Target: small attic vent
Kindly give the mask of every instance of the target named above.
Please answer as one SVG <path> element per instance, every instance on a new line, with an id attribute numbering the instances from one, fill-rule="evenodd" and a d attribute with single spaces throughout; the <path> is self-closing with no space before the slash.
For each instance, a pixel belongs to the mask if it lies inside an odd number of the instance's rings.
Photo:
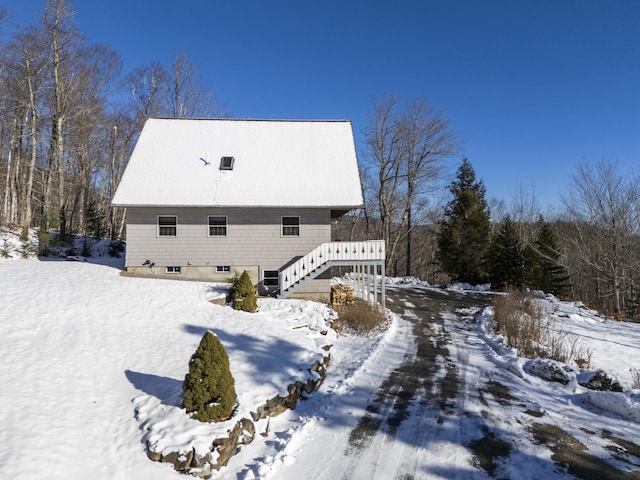
<path id="1" fill-rule="evenodd" d="M 223 156 L 222 158 L 221 156 L 220 166 L 220 170 L 233 170 L 234 163 L 234 159 L 235 160 L 233 156 Z"/>

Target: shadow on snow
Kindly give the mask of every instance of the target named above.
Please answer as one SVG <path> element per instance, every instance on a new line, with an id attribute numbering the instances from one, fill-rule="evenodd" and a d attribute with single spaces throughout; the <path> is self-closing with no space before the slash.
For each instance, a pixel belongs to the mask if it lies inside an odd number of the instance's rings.
<path id="1" fill-rule="evenodd" d="M 182 385 L 182 381 L 166 377 L 133 371 L 129 370 L 125 370 L 125 375 L 131 384 L 137 389 L 148 395 L 155 397 L 164 405 L 181 407 Z"/>
<path id="2" fill-rule="evenodd" d="M 279 337 L 264 338 L 247 334 L 231 334 L 220 328 L 209 329 L 201 326 L 191 325 L 184 325 L 184 329 L 188 333 L 202 337 L 206 331 L 211 330 L 219 339 L 228 352 L 233 352 L 234 358 L 242 360 L 238 362 L 232 362 L 232 374 L 235 365 L 243 365 L 244 369 L 242 373 L 252 378 L 254 382 L 274 385 L 278 391 L 285 393 L 289 383 L 293 383 L 298 379 L 303 380 L 314 360 L 309 360 L 308 365 L 304 362 L 309 356 L 309 352 L 303 348 Z M 290 379 L 294 376 L 301 378 Z"/>

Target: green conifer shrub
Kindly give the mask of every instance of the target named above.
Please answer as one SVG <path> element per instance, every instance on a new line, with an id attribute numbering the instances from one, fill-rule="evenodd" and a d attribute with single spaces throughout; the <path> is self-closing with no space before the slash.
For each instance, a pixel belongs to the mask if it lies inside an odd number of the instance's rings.
<path id="1" fill-rule="evenodd" d="M 257 299 L 256 290 L 247 271 L 245 270 L 240 277 L 236 278 L 231 289 L 230 295 L 232 304 L 235 310 L 241 310 L 247 312 L 255 312 L 257 308 Z"/>
<path id="2" fill-rule="evenodd" d="M 125 252 L 126 245 L 124 241 L 120 240 L 111 240 L 108 247 L 108 255 L 112 257 L 120 258 L 121 254 Z"/>
<path id="3" fill-rule="evenodd" d="M 4 258 L 9 258 L 11 255 L 11 246 L 9 243 L 8 239 L 5 239 L 3 243 L 2 247 L 0 247 L 0 255 Z"/>
<path id="4" fill-rule="evenodd" d="M 534 267 L 531 270 L 531 285 L 535 288 L 559 296 L 565 295 L 569 288 L 569 275 L 567 269 L 560 262 L 560 247 L 552 228 L 548 223 L 542 223 L 537 235 L 532 251 L 532 255 Z"/>
<path id="5" fill-rule="evenodd" d="M 516 289 L 520 289 L 526 284 L 527 266 L 527 255 L 518 237 L 517 231 L 514 223 L 508 215 L 503 222 L 500 230 L 493 239 L 490 245 L 487 265 L 488 263 L 489 279 L 494 289 L 502 289 L 507 286 Z"/>
<path id="6" fill-rule="evenodd" d="M 453 281 L 467 282 L 473 284 L 483 283 L 487 278 L 486 266 L 487 252 L 490 240 L 490 213 L 485 197 L 486 189 L 482 180 L 476 179 L 475 171 L 468 159 L 464 158 L 462 164 L 458 169 L 456 178 L 449 186 L 449 190 L 453 197 L 445 208 L 445 216 L 440 225 L 440 231 L 438 235 L 438 249 L 436 254 L 445 272 L 449 274 Z"/>
<path id="7" fill-rule="evenodd" d="M 235 382 L 230 370 L 228 355 L 216 335 L 208 330 L 204 335 L 196 351 L 192 356 L 189 362 L 189 372 L 186 376 L 182 386 L 183 390 L 183 405 L 187 413 L 192 413 L 191 417 L 204 422 L 217 422 L 226 420 L 232 416 L 236 401 Z"/>
<path id="8" fill-rule="evenodd" d="M 49 256 L 51 252 L 50 247 L 53 242 L 52 238 L 46 227 L 45 215 L 41 219 L 41 225 L 38 231 L 38 240 L 39 250 L 38 254 L 42 256 Z"/>

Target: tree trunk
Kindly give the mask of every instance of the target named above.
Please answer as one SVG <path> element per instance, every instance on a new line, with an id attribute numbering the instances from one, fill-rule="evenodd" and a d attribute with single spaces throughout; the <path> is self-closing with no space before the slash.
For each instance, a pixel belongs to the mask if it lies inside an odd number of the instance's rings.
<path id="1" fill-rule="evenodd" d="M 411 230 L 412 226 L 411 221 L 412 223 L 411 212 L 411 206 L 409 206 L 407 218 L 406 241 L 406 276 L 411 276 L 411 268 L 412 264 L 411 251 Z"/>
<path id="2" fill-rule="evenodd" d="M 26 183 L 25 196 L 25 212 L 23 222 L 23 226 L 27 228 L 31 227 L 32 217 L 32 201 L 33 183 L 37 157 L 37 108 L 34 88 L 32 78 L 29 76 L 27 80 L 27 84 L 29 92 L 30 110 L 30 130 L 29 134 L 31 145 L 31 156 L 29 166 L 28 178 Z"/>

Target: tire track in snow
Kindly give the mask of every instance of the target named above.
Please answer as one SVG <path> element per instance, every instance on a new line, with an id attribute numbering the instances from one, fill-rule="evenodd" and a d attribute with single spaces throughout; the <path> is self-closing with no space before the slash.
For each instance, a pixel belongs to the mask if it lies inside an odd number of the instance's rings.
<path id="1" fill-rule="evenodd" d="M 472 455 L 462 444 L 462 422 L 464 395 L 459 399 L 459 373 L 455 363 L 465 361 L 464 354 L 453 348 L 453 359 L 450 351 L 451 339 L 440 311 L 450 310 L 477 302 L 477 299 L 456 299 L 445 293 L 428 292 L 434 297 L 426 301 L 423 292 L 412 294 L 406 291 L 392 305 L 391 309 L 403 318 L 411 322 L 414 331 L 415 355 L 405 357 L 403 364 L 393 371 L 383 383 L 375 397 L 366 408 L 367 412 L 350 434 L 350 443 L 346 453 L 352 457 L 348 471 L 344 472 L 343 479 L 352 478 L 359 469 L 375 473 L 375 478 L 391 478 L 402 479 L 423 478 L 431 465 L 463 465 L 454 478 L 466 478 L 479 472 L 471 466 Z"/>

